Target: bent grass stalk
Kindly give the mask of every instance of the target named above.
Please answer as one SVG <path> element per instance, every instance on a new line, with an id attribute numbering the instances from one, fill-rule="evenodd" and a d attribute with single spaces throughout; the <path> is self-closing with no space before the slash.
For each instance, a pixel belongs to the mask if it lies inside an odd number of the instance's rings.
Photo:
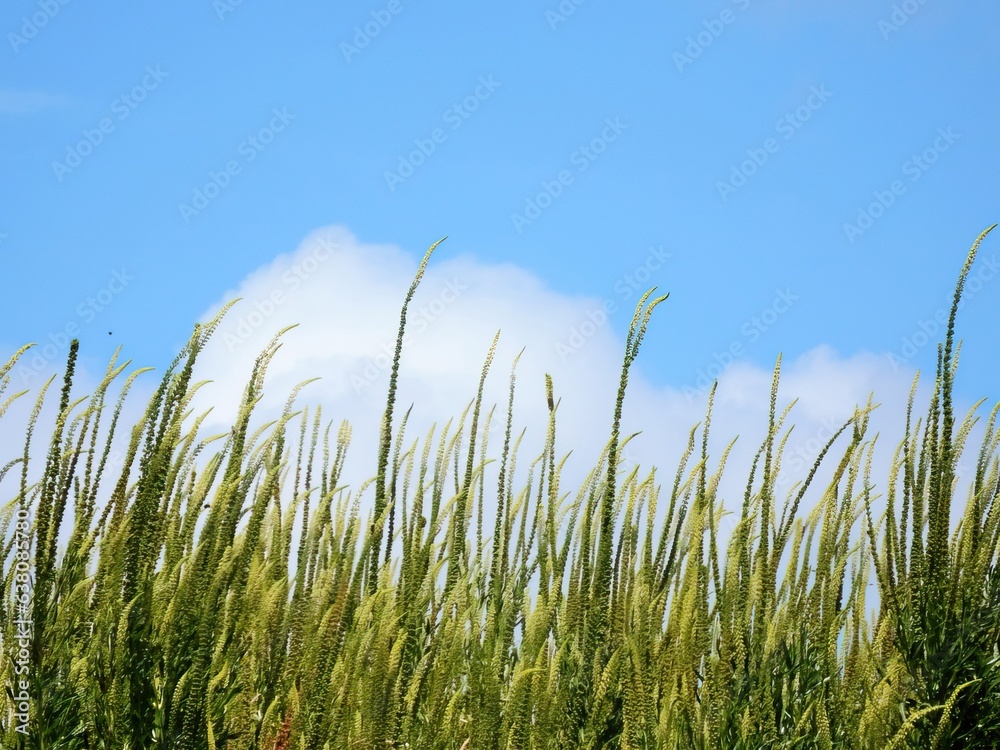
<path id="1" fill-rule="evenodd" d="M 544 448 L 515 484 L 522 433 L 514 431 L 515 357 L 499 457 L 488 454 L 493 409 L 483 414 L 483 390 L 498 340 L 488 350 L 476 396 L 458 422 L 407 443 L 407 413 L 393 432 L 395 397 L 407 311 L 436 244 L 426 253 L 404 302 L 372 480 L 353 491 L 339 482 L 351 441 L 350 425 L 325 422 L 321 409 L 295 408 L 302 385 L 293 390 L 279 419 L 251 431 L 252 417 L 283 330 L 257 358 L 231 432 L 201 437 L 202 415 L 191 415 L 193 364 L 226 311 L 194 331 L 130 432 L 123 466 L 107 461 L 125 397 L 142 371 L 113 359 L 92 396 L 73 399 L 77 342 L 72 345 L 40 479 L 29 483 L 32 443 L 51 381 L 42 386 L 24 431 L 25 453 L 0 466 L 0 484 L 20 464 L 20 485 L 0 514 L 2 538 L 0 620 L 5 656 L 0 665 L 0 744 L 6 748 L 268 750 L 328 748 L 870 748 L 987 747 L 1000 733 L 1000 435 L 997 404 L 990 410 L 961 521 L 953 530 L 957 470 L 981 404 L 959 421 L 954 414 L 955 319 L 966 276 L 990 227 L 976 240 L 959 277 L 927 416 L 915 419 L 915 380 L 903 435 L 883 489 L 872 476 L 868 402 L 824 446 L 806 478 L 781 501 L 777 487 L 792 405 L 778 413 L 780 358 L 774 371 L 767 434 L 753 462 L 733 532 L 720 537 L 720 482 L 733 442 L 715 460 L 707 450 L 715 388 L 703 424 L 693 428 L 669 487 L 661 487 L 656 470 L 624 472 L 621 416 L 629 375 L 659 297 L 643 296 L 630 324 L 608 444 L 581 488 L 562 491 L 556 384 L 546 378 L 548 422 Z M 28 609 L 19 603 L 15 514 L 30 510 L 33 594 Z M 27 674 L 14 658 L 18 619 L 28 612 L 33 629 Z M 495 518 L 485 519 L 485 466 L 499 458 Z M 26 733 L 14 717 L 14 690 L 23 679 L 31 696 Z M 880 601 L 873 621 L 866 614 L 866 590 L 873 575 Z M 0 370 L 2 395 L 24 346 Z M 115 384 L 121 383 L 110 422 L 101 420 Z M 834 469 L 825 487 L 815 486 L 820 466 Z M 875 503 L 884 494 L 886 510 L 876 518 Z M 0 403 L 3 415 L 23 391 Z"/>

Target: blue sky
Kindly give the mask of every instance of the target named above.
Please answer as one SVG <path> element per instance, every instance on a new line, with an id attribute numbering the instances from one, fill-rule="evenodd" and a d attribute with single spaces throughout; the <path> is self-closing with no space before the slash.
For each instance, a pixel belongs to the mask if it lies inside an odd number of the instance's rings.
<path id="1" fill-rule="evenodd" d="M 651 386 L 682 389 L 728 359 L 767 371 L 780 351 L 791 361 L 825 345 L 840 357 L 899 355 L 905 370 L 933 368 L 933 345 L 908 347 L 947 305 L 955 278 L 973 238 L 998 218 L 1000 143 L 996 80 L 1000 7 L 990 4 L 734 1 L 686 3 L 422 3 L 399 0 L 344 4 L 218 0 L 175 6 L 15 0 L 0 13 L 0 127 L 3 133 L 0 238 L 5 283 L 0 344 L 8 353 L 30 340 L 60 353 L 39 365 L 48 374 L 62 362 L 67 325 L 82 339 L 84 363 L 97 370 L 117 344 L 138 364 L 164 367 L 201 318 L 253 275 L 322 227 L 344 226 L 362 243 L 402 247 L 397 264 L 415 263 L 429 244 L 447 234 L 434 263 L 476 263 L 527 272 L 537 293 L 613 307 L 606 329 L 620 341 L 641 287 L 670 291 L 647 337 L 640 367 Z M 965 345 L 958 391 L 968 400 L 997 396 L 995 362 L 1000 301 L 998 236 L 982 247 L 975 290 L 959 321 Z M 330 337 L 352 326 L 349 319 L 327 324 Z M 489 338 L 469 344 L 480 361 Z M 552 346 L 573 335 L 564 325 Z M 295 315 L 313 310 L 304 298 Z"/>

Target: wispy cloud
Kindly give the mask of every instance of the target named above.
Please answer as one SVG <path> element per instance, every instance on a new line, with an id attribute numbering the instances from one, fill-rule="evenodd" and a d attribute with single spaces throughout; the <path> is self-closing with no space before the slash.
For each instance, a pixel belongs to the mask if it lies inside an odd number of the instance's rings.
<path id="1" fill-rule="evenodd" d="M 68 98 L 63 95 L 50 93 L 42 91 L 21 91 L 9 89 L 0 89 L 0 114 L 19 115 L 26 115 L 35 114 L 44 110 L 63 107 L 68 104 Z"/>

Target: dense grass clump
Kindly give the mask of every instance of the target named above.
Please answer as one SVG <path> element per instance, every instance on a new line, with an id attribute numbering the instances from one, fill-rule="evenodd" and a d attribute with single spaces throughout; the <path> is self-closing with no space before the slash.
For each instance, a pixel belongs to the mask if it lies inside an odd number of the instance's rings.
<path id="1" fill-rule="evenodd" d="M 871 475 L 870 405 L 859 408 L 825 447 L 807 478 L 782 499 L 776 490 L 790 412 L 776 410 L 780 364 L 775 368 L 767 436 L 756 455 L 732 536 L 721 539 L 719 482 L 729 451 L 708 455 L 712 401 L 669 482 L 621 468 L 626 437 L 618 429 L 629 376 L 653 310 L 664 298 L 644 295 L 631 322 L 607 447 L 581 488 L 565 493 L 556 441 L 558 404 L 548 379 L 548 429 L 543 452 L 531 462 L 525 483 L 514 484 L 520 443 L 511 415 L 516 383 L 512 368 L 502 447 L 491 456 L 482 390 L 497 342 L 488 350 L 477 396 L 456 425 L 411 441 L 405 436 L 406 414 L 394 432 L 395 391 L 408 306 L 432 251 L 428 251 L 404 303 L 373 480 L 354 490 L 340 485 L 352 432 L 345 422 L 334 433 L 319 409 L 296 408 L 297 388 L 279 419 L 252 432 L 250 421 L 281 334 L 257 358 L 231 432 L 205 438 L 191 409 L 194 362 L 221 319 L 197 327 L 129 434 L 124 466 L 111 470 L 108 457 L 124 399 L 139 373 L 113 359 L 92 396 L 72 399 L 77 343 L 71 349 L 40 480 L 29 482 L 38 416 L 52 381 L 38 392 L 22 455 L 0 464 L 0 483 L 17 488 L 0 515 L 2 547 L 0 744 L 3 748 L 130 749 L 514 748 L 994 748 L 1000 735 L 1000 431 L 990 410 L 967 499 L 956 498 L 956 470 L 978 411 L 956 418 L 952 396 L 956 367 L 955 312 L 982 233 L 960 275 L 927 416 L 914 416 L 915 381 L 903 438 L 880 489 Z M 878 615 L 870 621 L 865 602 L 869 580 L 877 581 Z M 832 462 L 832 478 L 824 488 L 813 483 L 821 462 Z M 7 385 L 21 349 L 0 371 L 0 396 Z M 485 486 L 486 461 L 499 463 L 497 487 Z"/>

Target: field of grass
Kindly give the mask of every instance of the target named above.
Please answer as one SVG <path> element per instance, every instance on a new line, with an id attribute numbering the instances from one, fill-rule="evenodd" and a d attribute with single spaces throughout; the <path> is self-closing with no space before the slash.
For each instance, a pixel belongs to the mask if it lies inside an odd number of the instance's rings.
<path id="1" fill-rule="evenodd" d="M 428 251 L 404 303 L 373 478 L 360 488 L 339 485 L 348 452 L 351 432 L 290 395 L 282 418 L 255 430 L 249 425 L 281 334 L 258 357 L 232 431 L 206 437 L 191 410 L 194 362 L 223 316 L 195 330 L 135 425 L 118 424 L 123 401 L 139 373 L 113 359 L 94 393 L 79 399 L 72 390 L 78 343 L 72 343 L 62 385 L 0 399 L 0 417 L 17 397 L 37 399 L 21 457 L 0 457 L 0 484 L 11 497 L 0 513 L 2 547 L 0 745 L 4 748 L 133 749 L 556 748 L 986 748 L 1000 746 L 1000 452 L 999 406 L 954 414 L 955 317 L 964 282 L 986 230 L 975 242 L 959 277 L 945 341 L 939 346 L 933 395 L 922 417 L 913 391 L 889 476 L 871 476 L 872 443 L 865 406 L 830 440 L 807 479 L 779 498 L 776 485 L 788 432 L 788 411 L 776 411 L 780 364 L 775 368 L 767 437 L 756 454 L 733 534 L 721 539 L 718 484 L 728 456 L 707 454 L 712 404 L 672 473 L 622 471 L 621 414 L 630 371 L 659 298 L 645 294 L 630 324 L 617 396 L 609 399 L 610 439 L 583 487 L 562 488 L 556 401 L 548 380 L 548 433 L 542 455 L 521 457 L 510 406 L 504 418 L 482 408 L 480 395 L 460 419 L 421 439 L 408 438 L 394 402 L 407 309 L 434 248 Z M 57 397 L 60 411 L 49 436 L 36 435 L 42 403 Z M 975 466 L 968 496 L 956 497 L 956 468 L 963 453 Z M 111 439 L 122 432 L 128 441 L 124 467 L 110 470 Z M 488 444 L 487 421 L 505 418 L 502 446 Z M 2 398 L 25 347 L 0 369 Z M 867 615 L 868 581 L 877 581 L 877 618 Z M 827 487 L 812 481 L 821 461 L 834 468 Z M 966 445 L 973 424 L 986 420 L 982 445 Z M 29 482 L 29 457 L 45 455 L 38 480 Z M 485 462 L 499 465 L 497 486 L 486 486 Z M 517 462 L 529 460 L 526 482 L 514 483 Z M 517 384 L 511 368 L 510 405 Z"/>

